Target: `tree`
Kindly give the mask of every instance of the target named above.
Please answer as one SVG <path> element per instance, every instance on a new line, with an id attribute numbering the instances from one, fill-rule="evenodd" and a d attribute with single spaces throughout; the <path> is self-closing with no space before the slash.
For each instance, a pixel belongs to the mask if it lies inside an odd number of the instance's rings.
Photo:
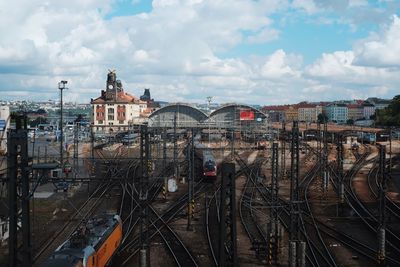
<path id="1" fill-rule="evenodd" d="M 381 110 L 377 110 L 376 115 L 376 122 L 378 125 L 387 126 L 400 126 L 400 95 L 396 95 L 391 101 L 387 108 Z"/>
<path id="2" fill-rule="evenodd" d="M 348 119 L 346 123 L 348 125 L 353 125 L 354 124 L 354 120 L 352 119 Z"/>

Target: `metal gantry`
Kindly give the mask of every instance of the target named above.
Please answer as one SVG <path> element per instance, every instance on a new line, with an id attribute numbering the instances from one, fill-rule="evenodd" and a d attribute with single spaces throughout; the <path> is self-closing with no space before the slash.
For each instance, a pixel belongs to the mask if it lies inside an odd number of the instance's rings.
<path id="1" fill-rule="evenodd" d="M 220 202 L 220 221 L 219 232 L 220 236 L 219 243 L 219 262 L 218 266 L 238 266 L 237 253 L 236 223 L 236 210 L 235 187 L 235 163 L 223 163 L 221 167 L 221 179 Z"/>

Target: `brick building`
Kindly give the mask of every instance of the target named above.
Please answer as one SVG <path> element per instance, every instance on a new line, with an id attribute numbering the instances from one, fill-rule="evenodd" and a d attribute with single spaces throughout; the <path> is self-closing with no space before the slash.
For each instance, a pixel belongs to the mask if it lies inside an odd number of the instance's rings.
<path id="1" fill-rule="evenodd" d="M 147 115 L 147 102 L 135 97 L 124 91 L 121 81 L 116 79 L 116 74 L 114 71 L 110 71 L 107 76 L 106 89 L 101 91 L 101 96 L 91 100 L 92 110 L 93 110 L 92 117 L 92 123 L 94 132 L 103 132 L 108 133 L 128 130 L 129 125 L 142 123 Z"/>

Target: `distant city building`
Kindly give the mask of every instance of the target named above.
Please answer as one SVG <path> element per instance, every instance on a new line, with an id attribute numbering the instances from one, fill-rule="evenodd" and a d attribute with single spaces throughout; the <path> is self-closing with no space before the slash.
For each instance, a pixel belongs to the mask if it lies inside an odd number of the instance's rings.
<path id="1" fill-rule="evenodd" d="M 288 105 L 284 111 L 285 113 L 285 121 L 290 122 L 294 121 L 298 121 L 298 109 L 297 105 L 290 105 L 289 107 Z"/>
<path id="2" fill-rule="evenodd" d="M 344 104 L 340 104 L 334 103 L 326 106 L 325 111 L 326 109 L 326 114 L 328 118 L 329 121 L 331 121 L 339 123 L 346 123 L 348 119 L 348 109 L 346 105 Z"/>
<path id="3" fill-rule="evenodd" d="M 348 112 L 348 119 L 354 121 L 359 120 L 364 118 L 364 110 L 362 105 L 356 104 L 349 104 L 348 106 L 347 104 Z"/>
<path id="4" fill-rule="evenodd" d="M 322 113 L 322 106 L 314 104 L 304 103 L 300 103 L 298 106 L 298 119 L 299 121 L 310 122 L 316 122 L 318 119 L 318 115 Z"/>
<path id="5" fill-rule="evenodd" d="M 147 109 L 147 102 L 139 99 L 125 92 L 124 91 L 121 81 L 116 79 L 116 75 L 115 71 L 110 71 L 107 76 L 106 89 L 101 91 L 101 96 L 95 99 L 91 99 L 91 103 L 93 112 L 92 117 L 93 128 L 94 132 L 106 132 L 108 133 L 128 130 L 129 125 L 142 123 L 148 115 L 146 117 Z"/>
<path id="6" fill-rule="evenodd" d="M 264 107 L 260 109 L 266 114 L 268 115 L 268 121 L 271 122 L 281 122 L 285 121 L 285 106 L 264 106 Z"/>
<path id="7" fill-rule="evenodd" d="M 376 108 L 377 110 L 386 108 L 390 103 L 391 102 L 390 100 L 382 99 L 375 97 L 371 97 L 366 100 L 366 101 L 370 103 L 375 106 L 375 110 Z"/>
<path id="8" fill-rule="evenodd" d="M 364 102 L 362 106 L 363 108 L 363 115 L 366 120 L 369 120 L 375 113 L 375 109 L 376 111 L 375 105 L 372 104 L 368 102 Z"/>
<path id="9" fill-rule="evenodd" d="M 7 131 L 10 127 L 10 110 L 8 106 L 0 106 L 0 155 L 4 155 L 7 151 Z"/>
<path id="10" fill-rule="evenodd" d="M 160 108 L 160 104 L 159 103 L 154 101 L 155 100 L 151 98 L 150 89 L 144 89 L 144 93 L 140 98 L 141 101 L 145 101 L 147 104 L 147 109 L 143 112 L 142 116 L 149 117 L 151 113 Z"/>
<path id="11" fill-rule="evenodd" d="M 153 101 L 153 99 L 151 99 L 150 89 L 144 89 L 144 93 L 141 97 L 140 95 L 140 100 L 148 102 L 146 101 Z"/>

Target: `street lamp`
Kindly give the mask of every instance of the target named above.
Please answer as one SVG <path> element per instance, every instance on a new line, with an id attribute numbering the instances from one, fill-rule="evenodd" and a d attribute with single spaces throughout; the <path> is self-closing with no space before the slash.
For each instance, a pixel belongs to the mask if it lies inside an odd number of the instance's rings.
<path id="1" fill-rule="evenodd" d="M 208 136 L 209 134 L 208 138 L 209 136 L 208 140 L 209 138 L 208 142 L 209 140 L 208 146 L 211 147 L 210 140 L 210 130 L 211 126 L 210 115 L 211 114 L 210 109 L 210 104 L 212 100 L 212 96 L 207 96 L 208 105 L 209 117 L 208 121 L 209 127 L 209 131 Z"/>
<path id="2" fill-rule="evenodd" d="M 67 89 L 65 85 L 68 84 L 66 83 L 68 82 L 63 80 L 58 83 L 58 88 L 60 91 L 60 165 L 62 169 L 63 167 L 63 90 Z"/>

